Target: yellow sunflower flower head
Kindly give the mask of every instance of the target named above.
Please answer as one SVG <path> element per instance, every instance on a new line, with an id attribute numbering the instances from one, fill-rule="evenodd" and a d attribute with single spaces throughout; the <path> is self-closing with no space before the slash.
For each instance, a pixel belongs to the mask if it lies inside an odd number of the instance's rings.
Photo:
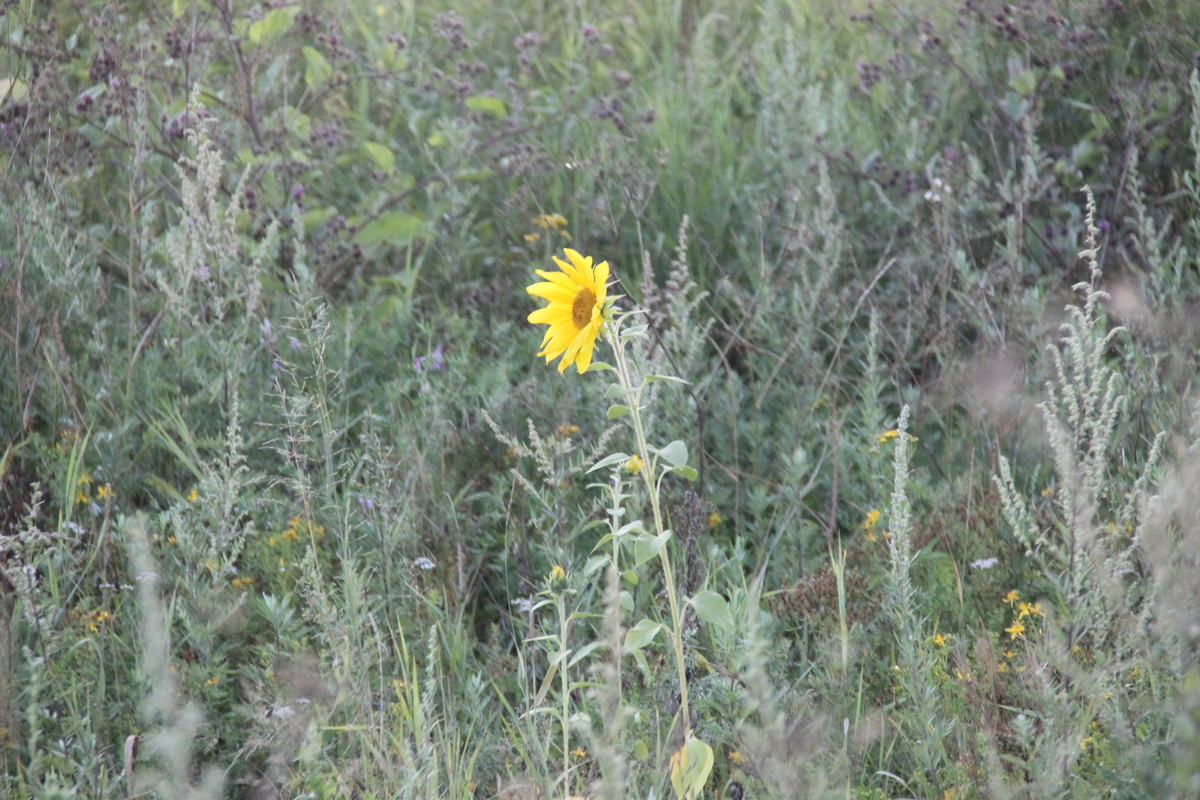
<path id="1" fill-rule="evenodd" d="M 595 343 L 605 318 L 608 281 L 611 269 L 606 261 L 593 266 L 592 257 L 585 257 L 572 249 L 564 248 L 568 261 L 553 257 L 560 272 L 535 271 L 544 281 L 527 287 L 529 294 L 549 300 L 549 305 L 530 313 L 528 322 L 548 325 L 538 356 L 545 356 L 547 363 L 560 356 L 559 373 L 574 364 L 580 373 L 585 372 L 592 363 Z"/>

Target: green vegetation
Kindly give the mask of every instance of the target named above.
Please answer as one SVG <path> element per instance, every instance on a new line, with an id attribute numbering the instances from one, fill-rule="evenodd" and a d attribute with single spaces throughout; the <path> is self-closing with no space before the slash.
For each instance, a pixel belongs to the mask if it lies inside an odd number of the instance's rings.
<path id="1" fill-rule="evenodd" d="M 911 798 L 1185 798 L 1200 795 L 1200 385 L 1200 6 L 1168 2 L 914 1 L 896 9 L 813 0 L 546 3 L 172 0 L 0 0 L 0 796 L 50 798 Z M 616 302 L 586 374 L 544 363 L 528 288 L 566 247 L 611 265 Z"/>

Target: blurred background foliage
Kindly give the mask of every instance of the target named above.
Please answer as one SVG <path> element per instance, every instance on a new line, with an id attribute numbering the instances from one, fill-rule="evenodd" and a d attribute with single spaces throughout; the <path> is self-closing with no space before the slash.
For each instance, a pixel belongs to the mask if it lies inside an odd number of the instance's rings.
<path id="1" fill-rule="evenodd" d="M 197 733 L 199 761 L 226 764 L 229 791 L 256 798 L 266 785 L 351 797 L 419 735 L 369 749 L 329 733 L 392 712 L 391 729 L 430 732 L 415 721 L 431 698 L 389 693 L 440 663 L 439 708 L 460 714 L 432 751 L 413 750 L 446 766 L 434 783 L 490 797 L 523 770 L 510 734 L 494 721 L 528 676 L 525 617 L 513 601 L 536 595 L 553 564 L 581 569 L 598 536 L 587 524 L 603 517 L 584 471 L 610 441 L 598 380 L 561 377 L 538 362 L 525 285 L 565 245 L 610 262 L 626 302 L 649 310 L 652 364 L 692 383 L 662 389 L 653 413 L 660 438 L 687 441 L 701 480 L 666 489 L 692 585 L 741 586 L 762 575 L 772 624 L 771 669 L 798 681 L 837 632 L 839 591 L 829 552 L 844 545 L 851 560 L 840 578 L 864 662 L 856 686 L 833 682 L 815 692 L 839 708 L 888 707 L 890 626 L 879 610 L 887 508 L 894 422 L 903 403 L 913 410 L 917 576 L 929 621 L 966 639 L 1012 622 L 997 598 L 1018 585 L 1037 598 L 1051 590 L 1006 527 L 992 478 L 1004 453 L 1034 499 L 1054 488 L 1038 405 L 1073 284 L 1086 280 L 1082 186 L 1095 192 L 1108 317 L 1128 328 L 1107 353 L 1124 378 L 1125 412 L 1113 449 L 1117 485 L 1133 487 L 1156 435 L 1183 436 L 1194 404 L 1200 294 L 1196 84 L 1200 6 L 1155 1 L 830 3 L 822 0 L 494 3 L 3 0 L 0 4 L 0 389 L 0 558 L 7 563 L 4 653 L 10 663 L 3 761 L 12 791 L 50 793 L 55 780 L 93 797 L 120 791 L 123 740 L 147 724 L 138 706 L 147 687 L 128 520 L 141 516 L 167 601 L 171 675 L 208 717 Z M 894 796 L 892 751 L 878 742 L 855 766 L 857 796 Z M 302 695 L 322 707 L 322 734 L 271 714 Z M 735 753 L 734 727 L 714 676 L 710 709 Z M 964 754 L 950 783 L 992 797 Z M 1110 753 L 1076 789 L 1116 785 Z M 756 779 L 722 754 L 722 792 Z M 698 640 L 720 677 L 720 643 Z M 1027 752 L 1006 726 L 1005 757 Z M 654 687 L 630 687 L 652 708 Z M 998 557 L 989 572 L 966 565 Z"/>

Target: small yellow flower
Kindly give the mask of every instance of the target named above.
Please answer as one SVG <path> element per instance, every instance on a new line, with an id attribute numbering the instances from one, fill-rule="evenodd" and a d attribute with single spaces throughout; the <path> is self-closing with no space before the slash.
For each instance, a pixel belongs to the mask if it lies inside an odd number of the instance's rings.
<path id="1" fill-rule="evenodd" d="M 1000 662 L 997 666 L 997 672 L 1003 674 L 1009 672 L 1009 668 L 1007 662 Z"/>
<path id="2" fill-rule="evenodd" d="M 634 475 L 640 473 L 644 466 L 644 463 L 638 455 L 633 455 L 624 463 L 624 468 L 629 474 Z"/>
<path id="3" fill-rule="evenodd" d="M 547 363 L 560 356 L 559 373 L 574 363 L 579 373 L 585 372 L 591 364 L 595 345 L 605 318 L 605 310 L 610 269 L 606 261 L 593 266 L 593 259 L 566 247 L 567 261 L 553 257 L 560 272 L 535 271 L 544 281 L 527 287 L 528 294 L 548 300 L 550 304 L 529 314 L 528 321 L 534 324 L 548 325 L 538 356 L 545 356 Z"/>
<path id="4" fill-rule="evenodd" d="M 200 496 L 198 491 L 196 488 L 192 488 L 186 497 L 187 502 L 193 502 L 197 500 Z"/>
<path id="5" fill-rule="evenodd" d="M 1010 605 L 1018 600 L 1020 595 L 1018 591 L 1014 589 L 1009 591 L 1002 599 L 1003 602 L 1010 604 Z"/>
<path id="6" fill-rule="evenodd" d="M 890 429 L 881 433 L 876 437 L 876 441 L 881 444 L 886 442 L 891 439 L 897 438 L 899 435 L 898 430 L 894 429 Z"/>
<path id="7" fill-rule="evenodd" d="M 1080 749 L 1086 749 L 1090 745 L 1094 743 L 1094 737 L 1090 736 L 1086 736 L 1080 740 Z"/>
<path id="8" fill-rule="evenodd" d="M 1017 606 L 1018 612 L 1018 619 L 1022 619 L 1026 617 L 1039 617 L 1044 616 L 1040 603 L 1031 604 L 1023 602 L 1019 602 Z"/>
<path id="9" fill-rule="evenodd" d="M 532 243 L 537 242 L 541 237 L 540 233 L 532 232 L 524 235 L 524 241 L 528 243 Z"/>
<path id="10" fill-rule="evenodd" d="M 219 676 L 215 676 L 205 681 L 205 684 L 209 686 L 216 686 L 219 682 Z"/>
<path id="11" fill-rule="evenodd" d="M 717 511 L 713 511 L 708 515 L 707 522 L 707 527 L 712 530 L 718 527 L 724 520 L 721 514 Z"/>
<path id="12" fill-rule="evenodd" d="M 79 490 L 76 495 L 75 500 L 76 504 L 80 504 L 88 502 L 90 498 L 88 496 L 83 490 Z"/>
<path id="13" fill-rule="evenodd" d="M 562 440 L 567 439 L 580 432 L 580 428 L 578 425 L 570 424 L 563 424 L 558 427 L 555 432 L 555 438 Z"/>
<path id="14" fill-rule="evenodd" d="M 1004 631 L 1010 634 L 1012 640 L 1015 640 L 1019 638 L 1024 638 L 1025 625 L 1018 620 L 1014 620 L 1013 623 Z"/>
<path id="15" fill-rule="evenodd" d="M 946 647 L 948 639 L 941 633 L 937 633 L 932 639 L 932 643 L 938 647 L 942 648 Z"/>
<path id="16" fill-rule="evenodd" d="M 282 532 L 282 536 L 283 540 L 292 542 L 299 541 L 299 535 L 294 527 L 289 527 Z"/>
<path id="17" fill-rule="evenodd" d="M 173 545 L 177 544 L 177 536 L 172 535 L 167 538 L 167 543 Z"/>
<path id="18" fill-rule="evenodd" d="M 585 749 L 580 746 L 578 746 L 570 752 L 572 756 L 573 755 L 576 759 L 583 759 L 587 757 L 588 753 Z"/>
<path id="19" fill-rule="evenodd" d="M 542 214 L 533 218 L 533 224 L 545 230 L 554 230 L 559 231 L 566 227 L 568 223 L 567 219 L 561 215 L 557 214 Z"/>
<path id="20" fill-rule="evenodd" d="M 1007 659 L 1011 659 L 1016 656 L 1016 652 L 1010 649 L 1005 651 L 1002 655 Z"/>
<path id="21" fill-rule="evenodd" d="M 96 491 L 96 500 L 103 500 L 113 495 L 111 484 L 107 483 L 98 487 Z"/>
<path id="22" fill-rule="evenodd" d="M 548 587 L 551 592 L 559 592 L 566 586 L 567 580 L 567 575 L 564 569 L 559 565 L 554 565 L 551 570 L 547 580 Z"/>
<path id="23" fill-rule="evenodd" d="M 253 585 L 253 579 L 248 576 L 237 576 L 232 579 L 231 583 L 236 588 L 247 588 Z"/>
<path id="24" fill-rule="evenodd" d="M 869 533 L 876 525 L 882 513 L 877 509 L 871 509 L 866 515 L 861 525 L 861 529 Z"/>
<path id="25" fill-rule="evenodd" d="M 737 750 L 732 750 L 728 752 L 728 757 L 731 762 L 736 765 L 741 765 L 746 762 L 746 758 Z"/>

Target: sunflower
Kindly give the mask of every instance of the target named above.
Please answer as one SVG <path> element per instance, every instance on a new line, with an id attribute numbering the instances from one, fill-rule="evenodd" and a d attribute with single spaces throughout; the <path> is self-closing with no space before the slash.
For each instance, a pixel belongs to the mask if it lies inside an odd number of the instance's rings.
<path id="1" fill-rule="evenodd" d="M 535 271 L 544 281 L 527 287 L 529 294 L 549 300 L 549 305 L 531 313 L 528 317 L 530 323 L 548 325 L 538 356 L 545 356 L 547 363 L 561 355 L 558 369 L 561 374 L 570 364 L 575 364 L 579 373 L 585 372 L 591 364 L 596 339 L 603 324 L 610 268 L 606 261 L 593 266 L 593 258 L 582 256 L 572 249 L 564 248 L 569 263 L 553 257 L 561 272 Z"/>

